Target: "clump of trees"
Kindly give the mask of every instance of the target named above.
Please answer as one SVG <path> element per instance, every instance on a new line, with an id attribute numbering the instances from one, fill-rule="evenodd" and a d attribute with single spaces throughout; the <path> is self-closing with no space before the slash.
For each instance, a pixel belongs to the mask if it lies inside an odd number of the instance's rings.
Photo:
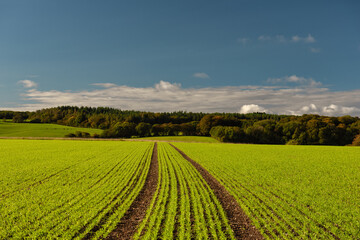
<path id="1" fill-rule="evenodd" d="M 26 119 L 27 115 L 26 117 L 26 114 L 19 112 L 15 112 L 17 113 L 14 113 L 12 120 L 14 123 L 23 123 Z"/>
<path id="2" fill-rule="evenodd" d="M 7 120 L 13 119 L 14 115 L 16 112 L 10 111 L 0 111 L 0 119 Z"/>
<path id="3" fill-rule="evenodd" d="M 224 142 L 245 142 L 245 134 L 243 130 L 239 127 L 227 126 L 214 126 L 216 127 L 212 127 L 210 131 L 210 135 L 219 141 Z"/>
<path id="4" fill-rule="evenodd" d="M 90 133 L 81 131 L 77 131 L 74 133 L 70 133 L 65 135 L 65 137 L 78 138 L 89 138 L 91 137 Z"/>
<path id="5" fill-rule="evenodd" d="M 356 135 L 360 133 L 360 122 L 359 118 L 350 116 L 336 117 L 328 117 L 316 115 L 305 115 L 301 116 L 291 116 L 283 118 L 277 121 L 272 119 L 256 121 L 252 123 L 247 121 L 241 128 L 239 133 L 241 137 L 237 136 L 232 138 L 229 141 L 229 133 L 225 131 L 211 131 L 210 134 L 221 141 L 223 135 L 226 141 L 235 142 L 261 143 L 278 144 L 297 144 L 302 145 L 306 144 L 317 145 L 346 145 L 351 143 Z"/>
<path id="6" fill-rule="evenodd" d="M 26 121 L 32 123 L 53 123 L 76 127 L 99 128 L 105 131 L 101 134 L 94 137 L 113 138 L 128 138 L 134 136 L 142 137 L 153 136 L 175 136 L 179 135 L 196 136 L 211 136 L 223 142 L 255 143 L 266 144 L 306 144 L 337 145 L 348 145 L 353 143 L 355 136 L 360 135 L 360 118 L 348 116 L 336 117 L 313 115 L 294 116 L 259 113 L 244 114 L 232 113 L 216 113 L 212 114 L 185 112 L 181 111 L 159 113 L 135 111 L 125 111 L 117 109 L 100 107 L 99 108 L 64 106 L 39 110 L 35 112 L 22 112 L 0 111 L 0 119 L 13 119 L 13 121 Z"/>

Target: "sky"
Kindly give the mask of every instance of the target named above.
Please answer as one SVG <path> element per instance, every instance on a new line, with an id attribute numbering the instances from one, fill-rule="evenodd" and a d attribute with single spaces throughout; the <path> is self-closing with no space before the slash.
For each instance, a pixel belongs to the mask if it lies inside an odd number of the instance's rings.
<path id="1" fill-rule="evenodd" d="M 135 110 L 159 112 L 185 111 L 200 112 L 237 112 L 241 113 L 262 112 L 281 114 L 316 114 L 332 116 L 349 115 L 360 117 L 360 1 L 321 1 L 282 1 L 238 0 L 214 1 L 210 0 L 154 1 L 143 1 L 43 0 L 0 0 L 0 110 L 34 110 L 65 105 L 78 106 L 106 106 L 126 110 Z"/>

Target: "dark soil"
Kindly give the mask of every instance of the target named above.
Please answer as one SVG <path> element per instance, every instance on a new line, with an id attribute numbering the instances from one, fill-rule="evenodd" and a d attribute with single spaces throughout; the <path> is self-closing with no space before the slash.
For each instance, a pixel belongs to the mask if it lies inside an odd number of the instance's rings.
<path id="1" fill-rule="evenodd" d="M 106 239 L 132 239 L 132 237 L 136 232 L 138 226 L 141 222 L 145 216 L 153 196 L 156 190 L 158 181 L 158 167 L 157 148 L 157 144 L 155 143 L 152 156 L 149 172 L 144 185 L 141 191 L 125 214 L 116 228 Z"/>
<path id="2" fill-rule="evenodd" d="M 233 196 L 226 190 L 224 186 L 219 183 L 212 175 L 199 164 L 190 158 L 182 151 L 171 144 L 169 144 L 173 147 L 187 160 L 198 170 L 207 183 L 211 188 L 216 196 L 219 200 L 227 216 L 230 225 L 233 230 L 234 234 L 237 239 L 264 239 L 264 238 L 252 223 L 248 216 L 244 212 L 239 205 Z"/>

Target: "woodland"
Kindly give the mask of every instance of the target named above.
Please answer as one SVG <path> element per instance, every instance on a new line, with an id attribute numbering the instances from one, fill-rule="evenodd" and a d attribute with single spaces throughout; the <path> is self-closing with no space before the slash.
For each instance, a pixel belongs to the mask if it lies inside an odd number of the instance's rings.
<path id="1" fill-rule="evenodd" d="M 268 114 L 259 112 L 246 114 L 234 113 L 217 113 L 187 112 L 183 111 L 159 113 L 123 110 L 105 107 L 86 107 L 63 106 L 43 109 L 31 112 L 0 111 L 0 119 L 11 120 L 18 123 L 25 122 L 31 124 L 50 123 L 76 127 L 104 129 L 103 133 L 91 135 L 84 132 L 71 134 L 66 137 L 124 138 L 160 136 L 210 136 L 222 142 L 269 144 L 314 145 L 355 145 L 360 144 L 360 117 L 346 116 L 335 117 L 315 115 L 304 115 L 300 116 Z"/>

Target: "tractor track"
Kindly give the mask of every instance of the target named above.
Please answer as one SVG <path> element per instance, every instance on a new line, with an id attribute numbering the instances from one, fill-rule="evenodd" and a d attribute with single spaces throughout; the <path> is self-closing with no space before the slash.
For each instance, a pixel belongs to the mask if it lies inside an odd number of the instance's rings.
<path id="1" fill-rule="evenodd" d="M 197 169 L 202 176 L 213 191 L 216 197 L 217 197 L 226 213 L 230 225 L 233 230 L 234 234 L 237 239 L 264 239 L 264 238 L 252 223 L 250 219 L 240 207 L 235 198 L 226 190 L 224 186 L 219 183 L 210 173 L 199 164 L 186 155 L 185 153 L 173 145 L 169 144 L 176 150 Z"/>
<path id="2" fill-rule="evenodd" d="M 139 194 L 124 215 L 114 231 L 109 234 L 106 239 L 132 239 L 132 238 L 136 231 L 138 226 L 146 215 L 146 212 L 151 202 L 153 196 L 156 190 L 158 182 L 158 173 L 159 169 L 158 165 L 157 148 L 157 142 L 154 145 L 150 167 L 145 183 L 142 189 Z"/>

